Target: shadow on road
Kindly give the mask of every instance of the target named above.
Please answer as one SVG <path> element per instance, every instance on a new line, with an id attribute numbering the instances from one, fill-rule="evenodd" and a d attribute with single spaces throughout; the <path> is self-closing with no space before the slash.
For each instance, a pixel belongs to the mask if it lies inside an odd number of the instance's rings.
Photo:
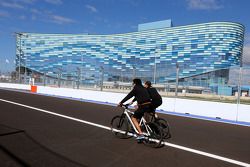
<path id="1" fill-rule="evenodd" d="M 35 166 L 39 167 L 44 166 L 48 167 L 52 166 L 78 167 L 85 167 L 85 166 L 68 158 L 53 151 L 45 146 L 41 144 L 33 138 L 23 130 L 18 129 L 6 126 L 7 125 L 0 124 L 0 166 L 23 166 L 27 167 L 30 166 Z"/>

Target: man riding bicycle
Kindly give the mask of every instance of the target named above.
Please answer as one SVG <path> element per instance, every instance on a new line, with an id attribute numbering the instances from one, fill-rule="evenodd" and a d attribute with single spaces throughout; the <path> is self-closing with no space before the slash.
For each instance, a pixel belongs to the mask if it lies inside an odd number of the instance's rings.
<path id="1" fill-rule="evenodd" d="M 135 97 L 136 102 L 137 100 L 138 107 L 131 119 L 132 119 L 133 122 L 135 126 L 139 133 L 136 139 L 139 140 L 145 139 L 144 138 L 144 136 L 137 120 L 142 118 L 145 112 L 150 112 L 150 108 L 151 100 L 147 90 L 142 84 L 142 81 L 139 79 L 137 78 L 133 80 L 133 84 L 134 86 L 133 88 L 128 94 L 119 104 L 120 107 L 124 102 L 125 102 L 130 99 L 130 98 Z"/>
<path id="2" fill-rule="evenodd" d="M 144 85 L 148 92 L 150 96 L 151 100 L 151 111 L 154 112 L 155 112 L 156 108 L 160 106 L 162 103 L 162 98 L 155 88 L 151 86 L 153 85 L 151 83 L 150 81 L 146 81 L 144 84 Z"/>
<path id="3" fill-rule="evenodd" d="M 144 86 L 147 90 L 149 94 L 151 100 L 150 111 L 151 113 L 155 114 L 156 118 L 157 116 L 157 114 L 155 112 L 156 108 L 158 108 L 162 103 L 162 98 L 160 94 L 158 92 L 153 86 L 152 88 L 152 85 L 150 81 L 146 81 L 144 84 Z M 136 101 L 135 97 L 130 104 L 134 104 L 132 103 Z"/>

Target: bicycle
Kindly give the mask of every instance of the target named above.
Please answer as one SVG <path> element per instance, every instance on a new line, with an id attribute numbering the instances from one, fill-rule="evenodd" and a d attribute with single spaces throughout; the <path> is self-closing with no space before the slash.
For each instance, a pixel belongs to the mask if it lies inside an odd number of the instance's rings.
<path id="1" fill-rule="evenodd" d="M 148 116 L 152 118 L 149 118 L 150 122 L 153 122 L 159 125 L 162 129 L 163 135 L 163 139 L 167 139 L 171 138 L 170 128 L 169 124 L 167 120 L 159 117 L 155 112 L 151 112 L 153 113 L 146 113 L 150 115 Z"/>
<path id="2" fill-rule="evenodd" d="M 111 123 L 111 130 L 113 134 L 117 137 L 122 139 L 126 139 L 135 136 L 139 133 L 132 121 L 131 117 L 134 113 L 128 109 L 129 104 L 125 104 L 127 105 L 122 105 L 123 109 L 123 113 L 112 118 Z M 163 134 L 162 129 L 159 125 L 154 122 L 146 122 L 145 118 L 143 117 L 142 117 L 139 122 L 142 131 L 145 138 L 143 141 L 144 144 L 148 146 L 156 148 L 162 146 L 163 140 Z M 133 133 L 135 132 L 136 134 Z"/>

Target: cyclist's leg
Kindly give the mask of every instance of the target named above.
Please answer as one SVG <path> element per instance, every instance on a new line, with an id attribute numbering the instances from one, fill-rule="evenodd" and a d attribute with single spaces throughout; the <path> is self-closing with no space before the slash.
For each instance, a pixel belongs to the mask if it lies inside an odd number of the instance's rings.
<path id="1" fill-rule="evenodd" d="M 137 120 L 137 119 L 141 119 L 144 113 L 142 108 L 140 106 L 134 113 L 134 114 L 131 119 L 132 119 L 133 122 L 135 126 L 139 133 L 139 135 L 142 134 L 142 131 Z"/>

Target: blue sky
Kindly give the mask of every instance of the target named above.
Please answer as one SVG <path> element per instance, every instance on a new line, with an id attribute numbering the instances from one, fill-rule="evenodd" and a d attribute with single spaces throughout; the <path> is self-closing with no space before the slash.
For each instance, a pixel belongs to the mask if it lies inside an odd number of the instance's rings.
<path id="1" fill-rule="evenodd" d="M 216 21 L 226 21 L 239 22 L 245 26 L 245 40 L 243 61 L 250 64 L 250 0 L 0 0 L 0 72 L 10 71 L 14 69 L 15 49 L 15 41 L 14 32 L 54 33 L 78 33 L 101 34 L 111 34 L 137 31 L 137 25 L 141 23 L 150 22 L 168 19 L 172 19 L 174 26 L 178 26 Z"/>

